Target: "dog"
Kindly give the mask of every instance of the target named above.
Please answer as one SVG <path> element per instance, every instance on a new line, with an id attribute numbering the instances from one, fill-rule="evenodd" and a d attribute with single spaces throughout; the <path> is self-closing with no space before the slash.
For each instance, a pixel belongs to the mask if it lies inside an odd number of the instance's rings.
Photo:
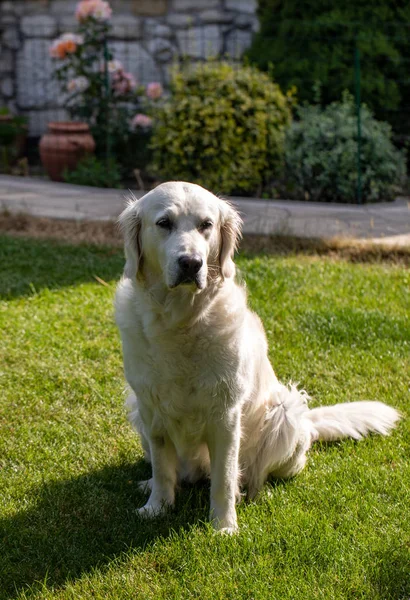
<path id="1" fill-rule="evenodd" d="M 140 435 L 145 457 L 152 465 L 152 479 L 139 483 L 142 489 L 150 492 L 148 501 L 138 512 L 145 517 L 155 517 L 174 504 L 176 485 L 183 480 L 194 482 L 203 477 L 210 477 L 210 518 L 216 530 L 231 534 L 237 530 L 236 502 L 243 487 L 250 498 L 254 498 L 268 477 L 289 478 L 300 472 L 305 465 L 307 452 L 315 440 L 333 441 L 346 437 L 358 439 L 371 432 L 387 435 L 401 416 L 396 410 L 380 402 L 362 401 L 308 409 L 308 393 L 293 385 L 285 386 L 279 382 L 269 361 L 267 341 L 260 318 L 248 309 L 245 289 L 235 281 L 234 253 L 241 235 L 241 218 L 231 205 L 198 185 L 182 182 L 169 182 L 160 185 L 138 200 L 132 197 L 118 220 L 124 236 L 126 261 L 123 275 L 116 292 L 115 313 L 122 340 L 125 377 L 132 391 L 127 401 L 130 421 Z"/>

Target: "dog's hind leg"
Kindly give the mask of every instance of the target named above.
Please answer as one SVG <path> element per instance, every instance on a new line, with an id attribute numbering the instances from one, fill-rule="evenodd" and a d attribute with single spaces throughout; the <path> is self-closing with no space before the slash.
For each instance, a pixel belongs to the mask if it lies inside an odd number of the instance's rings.
<path id="1" fill-rule="evenodd" d="M 304 468 L 306 460 L 306 453 L 311 444 L 310 424 L 306 421 L 305 416 L 308 412 L 307 403 L 307 395 L 304 391 L 300 391 L 293 385 L 288 387 L 281 385 L 275 392 L 272 407 L 267 407 L 260 428 L 257 446 L 254 451 L 254 460 L 248 460 L 244 479 L 247 485 L 248 498 L 252 498 L 256 496 L 269 476 L 284 478 L 294 476 Z"/>

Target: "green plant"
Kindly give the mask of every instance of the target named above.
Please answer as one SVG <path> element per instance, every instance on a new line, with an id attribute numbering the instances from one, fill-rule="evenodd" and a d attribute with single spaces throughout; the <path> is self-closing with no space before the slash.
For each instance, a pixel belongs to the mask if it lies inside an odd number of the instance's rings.
<path id="1" fill-rule="evenodd" d="M 25 117 L 13 115 L 6 106 L 0 109 L 0 167 L 7 172 L 9 170 L 10 166 L 22 153 L 24 149 L 26 133 L 27 133 L 27 120 Z"/>
<path id="2" fill-rule="evenodd" d="M 65 170 L 63 174 L 64 180 L 67 183 L 90 186 L 112 188 L 121 188 L 121 169 L 118 163 L 112 158 L 107 161 L 102 161 L 91 155 L 83 159 L 73 171 Z"/>
<path id="3" fill-rule="evenodd" d="M 410 132 L 409 110 L 410 82 L 408 74 L 408 58 L 410 54 L 410 38 L 407 33 L 410 20 L 410 3 L 405 0 L 375 0 L 371 3 L 348 0 L 344 2 L 319 2 L 312 0 L 304 2 L 302 7 L 297 0 L 258 0 L 259 10 L 260 31 L 255 34 L 252 45 L 247 54 L 248 58 L 262 70 L 268 70 L 273 63 L 275 79 L 284 89 L 292 85 L 296 86 L 299 100 L 314 103 L 314 87 L 317 82 L 321 82 L 323 90 L 322 99 L 325 104 L 338 100 L 345 89 L 353 92 L 355 84 L 354 64 L 355 58 L 355 47 L 359 47 L 361 60 L 361 96 L 380 119 L 389 120 L 399 133 Z"/>
<path id="4" fill-rule="evenodd" d="M 252 193 L 263 185 L 265 181 L 280 170 L 282 166 L 284 133 L 291 120 L 290 97 L 283 94 L 278 86 L 266 75 L 251 67 L 233 67 L 224 62 L 211 61 L 193 68 L 175 71 L 171 81 L 171 97 L 154 112 L 156 122 L 151 143 L 154 152 L 153 167 L 161 178 L 181 179 L 199 183 L 217 192 L 230 193 Z"/>
<path id="5" fill-rule="evenodd" d="M 358 170 L 357 120 L 353 98 L 346 92 L 341 101 L 333 103 L 323 109 L 317 105 L 302 106 L 298 110 L 299 119 L 294 121 L 287 131 L 285 149 L 287 180 L 294 185 L 299 198 L 317 201 L 356 202 Z M 377 121 L 365 104 L 361 108 L 362 129 L 361 134 L 361 159 L 362 199 L 366 202 L 392 200 L 403 182 L 406 172 L 405 153 L 396 149 L 391 140 L 391 127 L 386 123 Z"/>
<path id="6" fill-rule="evenodd" d="M 133 168 L 142 166 L 132 162 L 132 149 L 136 138 L 135 133 L 139 131 L 145 134 L 151 126 L 151 119 L 148 115 L 152 106 L 160 100 L 163 91 L 160 83 L 152 82 L 145 86 L 139 85 L 132 73 L 126 72 L 121 62 L 116 60 L 108 44 L 108 39 L 111 28 L 111 6 L 104 0 L 83 0 L 77 4 L 76 14 L 78 29 L 76 33 L 64 33 L 51 44 L 49 51 L 55 63 L 54 76 L 60 84 L 61 93 L 65 98 L 64 104 L 71 118 L 83 121 L 89 124 L 96 143 L 96 154 L 100 157 L 110 155 L 125 161 L 121 168 L 125 176 Z"/>

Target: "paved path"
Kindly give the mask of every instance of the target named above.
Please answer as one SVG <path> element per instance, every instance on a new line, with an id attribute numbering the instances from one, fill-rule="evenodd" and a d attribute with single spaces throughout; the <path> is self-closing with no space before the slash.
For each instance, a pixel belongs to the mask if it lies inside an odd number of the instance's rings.
<path id="1" fill-rule="evenodd" d="M 346 237 L 378 241 L 410 246 L 410 202 L 405 198 L 398 198 L 395 202 L 360 206 L 335 204 L 241 198 L 230 198 L 243 217 L 245 233 L 290 235 L 301 237 L 311 237 L 327 239 L 335 237 Z M 87 220 L 115 220 L 124 207 L 125 190 L 110 190 L 50 182 L 42 179 L 4 176 L 0 176 L 0 210 L 7 210 L 13 213 L 23 212 L 34 215 L 52 218 Z M 142 192 L 133 192 L 139 197 Z"/>

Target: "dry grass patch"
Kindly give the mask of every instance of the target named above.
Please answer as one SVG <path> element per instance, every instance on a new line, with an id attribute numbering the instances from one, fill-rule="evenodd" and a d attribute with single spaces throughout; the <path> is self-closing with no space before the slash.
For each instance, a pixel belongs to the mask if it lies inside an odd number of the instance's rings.
<path id="1" fill-rule="evenodd" d="M 396 245 L 390 242 L 384 243 L 346 238 L 335 238 L 331 240 L 307 239 L 288 236 L 277 236 L 245 235 L 241 243 L 240 252 L 253 255 L 259 254 L 276 255 L 302 254 L 309 255 L 326 256 L 336 259 L 343 259 L 352 262 L 389 262 L 410 265 L 410 246 Z M 53 239 L 74 244 L 82 243 L 118 247 L 122 247 L 122 239 L 116 221 L 85 221 L 53 219 L 22 214 L 14 215 L 4 211 L 0 216 L 0 232 L 6 233 L 10 235 L 44 239 Z"/>

